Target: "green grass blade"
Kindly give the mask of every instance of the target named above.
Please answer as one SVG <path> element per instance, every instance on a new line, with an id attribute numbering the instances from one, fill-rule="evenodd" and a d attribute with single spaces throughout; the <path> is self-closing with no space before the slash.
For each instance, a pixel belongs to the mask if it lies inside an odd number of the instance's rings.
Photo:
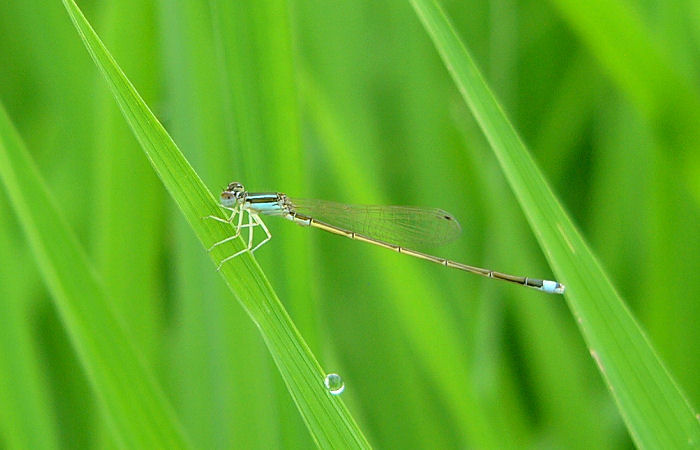
<path id="1" fill-rule="evenodd" d="M 543 250 L 559 280 L 567 285 L 566 299 L 578 323 L 590 351 L 610 389 L 632 437 L 639 447 L 660 448 L 674 448 L 700 442 L 700 427 L 693 410 L 660 360 L 643 332 L 617 293 L 597 260 L 557 200 L 484 80 L 472 59 L 438 4 L 432 0 L 412 0 L 413 5 L 465 100 L 484 132 Z"/>
<path id="2" fill-rule="evenodd" d="M 331 396 L 323 386 L 324 373 L 291 321 L 256 262 L 248 253 L 222 268 L 221 273 L 234 294 L 259 328 L 288 388 L 316 442 L 322 447 L 368 447 L 369 445 L 340 398 Z M 89 53 L 104 76 L 124 115 L 157 173 L 201 242 L 206 246 L 230 236 L 232 228 L 216 221 L 201 219 L 210 214 L 222 215 L 216 201 L 181 153 L 171 138 L 149 109 L 106 49 L 73 0 L 64 0 L 64 4 Z M 232 252 L 230 248 L 211 251 L 213 261 L 218 261 Z M 239 250 L 243 245 L 240 239 L 233 245 Z"/>
<path id="3" fill-rule="evenodd" d="M 181 448 L 186 446 L 181 430 L 162 392 L 145 366 L 134 342 L 117 316 L 94 271 L 51 196 L 47 185 L 41 177 L 4 109 L 0 106 L 0 174 L 53 296 L 54 301 L 83 366 L 86 371 L 117 442 L 128 447 L 164 447 Z"/>

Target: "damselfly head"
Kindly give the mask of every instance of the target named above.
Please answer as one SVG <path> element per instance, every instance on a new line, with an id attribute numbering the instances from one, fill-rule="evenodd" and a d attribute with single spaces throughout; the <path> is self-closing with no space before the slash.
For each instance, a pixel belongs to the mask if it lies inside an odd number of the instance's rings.
<path id="1" fill-rule="evenodd" d="M 227 206 L 229 207 L 235 205 L 240 199 L 244 199 L 247 194 L 244 187 L 241 183 L 237 182 L 231 182 L 227 187 L 220 195 L 221 203 L 223 206 Z"/>
<path id="2" fill-rule="evenodd" d="M 244 187 L 241 183 L 237 182 L 231 182 L 227 187 L 225 190 L 234 193 L 240 193 L 245 192 L 245 188 Z"/>

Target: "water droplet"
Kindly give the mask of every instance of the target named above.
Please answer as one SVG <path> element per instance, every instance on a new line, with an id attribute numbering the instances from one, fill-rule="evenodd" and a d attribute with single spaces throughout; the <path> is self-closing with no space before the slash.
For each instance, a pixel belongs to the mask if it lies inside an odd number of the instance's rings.
<path id="1" fill-rule="evenodd" d="M 345 387 L 344 382 L 339 374 L 331 373 L 325 376 L 324 383 L 325 386 L 332 395 L 339 395 L 344 391 Z"/>

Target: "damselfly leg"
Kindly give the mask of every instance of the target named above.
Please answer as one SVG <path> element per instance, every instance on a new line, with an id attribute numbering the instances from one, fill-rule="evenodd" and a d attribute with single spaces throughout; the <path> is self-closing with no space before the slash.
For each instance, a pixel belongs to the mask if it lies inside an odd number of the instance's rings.
<path id="1" fill-rule="evenodd" d="M 212 215 L 204 217 L 206 219 L 212 219 L 224 223 L 233 224 L 236 219 L 235 231 L 233 235 L 226 238 L 213 244 L 208 250 L 209 251 L 220 245 L 233 240 L 240 236 L 242 227 L 249 229 L 247 246 L 243 249 L 230 256 L 227 257 L 220 261 L 217 270 L 220 270 L 224 263 L 246 252 L 252 253 L 271 239 L 271 234 L 265 224 L 259 217 L 257 213 L 253 212 L 249 209 L 245 208 L 240 204 L 233 208 L 222 206 L 224 208 L 233 212 L 229 218 L 223 218 Z M 267 236 L 253 248 L 254 232 L 254 227 L 260 226 Z M 243 225 L 243 219 L 244 213 L 248 213 L 248 223 Z"/>

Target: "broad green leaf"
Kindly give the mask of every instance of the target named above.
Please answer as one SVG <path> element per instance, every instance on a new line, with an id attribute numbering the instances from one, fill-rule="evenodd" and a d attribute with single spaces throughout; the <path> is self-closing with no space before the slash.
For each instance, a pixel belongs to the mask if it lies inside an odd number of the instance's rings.
<path id="1" fill-rule="evenodd" d="M 662 363 L 642 330 L 616 291 L 588 246 L 559 203 L 521 140 L 493 95 L 471 57 L 439 5 L 433 0 L 412 0 L 413 5 L 461 93 L 488 139 L 510 185 L 522 207 L 536 237 L 559 280 L 567 285 L 566 299 L 593 357 L 610 389 L 634 441 L 642 448 L 673 448 L 700 443 L 700 425 L 691 407 Z"/>

